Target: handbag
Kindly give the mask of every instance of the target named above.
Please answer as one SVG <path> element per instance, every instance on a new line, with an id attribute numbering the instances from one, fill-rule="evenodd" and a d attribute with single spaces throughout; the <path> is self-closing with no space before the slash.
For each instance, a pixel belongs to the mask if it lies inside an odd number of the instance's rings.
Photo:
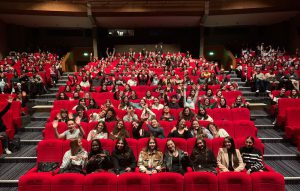
<path id="1" fill-rule="evenodd" d="M 10 151 L 14 152 L 19 151 L 21 147 L 20 138 L 16 137 L 17 138 L 13 138 L 13 139 L 9 141 L 9 143 L 8 147 Z"/>
<path id="2" fill-rule="evenodd" d="M 38 165 L 38 172 L 50 172 L 55 170 L 59 167 L 59 163 L 57 162 L 39 162 Z"/>

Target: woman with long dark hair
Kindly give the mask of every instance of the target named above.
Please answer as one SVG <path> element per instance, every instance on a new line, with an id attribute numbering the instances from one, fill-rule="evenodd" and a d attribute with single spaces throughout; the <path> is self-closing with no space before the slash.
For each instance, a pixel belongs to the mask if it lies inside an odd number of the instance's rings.
<path id="1" fill-rule="evenodd" d="M 106 171 L 112 168 L 111 158 L 109 152 L 103 149 L 101 143 L 99 139 L 93 139 L 91 143 L 91 150 L 89 154 L 88 155 L 88 159 L 87 163 L 86 168 L 87 173 L 97 172 Z"/>
<path id="2" fill-rule="evenodd" d="M 120 137 L 122 138 L 118 138 L 116 143 L 115 148 L 112 154 L 112 159 L 113 165 L 114 167 L 112 171 L 117 174 L 120 174 L 126 172 L 134 172 L 134 171 L 136 167 L 136 162 L 135 157 L 126 140 L 124 137 Z"/>
<path id="3" fill-rule="evenodd" d="M 240 152 L 242 156 L 243 160 L 245 164 L 245 168 L 246 168 L 248 174 L 252 173 L 253 172 L 266 171 L 266 169 L 264 167 L 262 160 L 262 155 L 260 151 L 253 146 L 254 144 L 254 139 L 252 136 L 248 136 L 245 141 L 245 146 L 240 148 Z"/>
<path id="4" fill-rule="evenodd" d="M 113 140 L 120 138 L 120 137 L 129 138 L 130 136 L 128 132 L 125 128 L 124 121 L 120 120 L 119 120 L 114 127 L 113 131 L 110 134 L 109 138 Z"/>
<path id="5" fill-rule="evenodd" d="M 161 172 L 162 168 L 163 160 L 163 154 L 162 152 L 158 150 L 157 142 L 155 137 L 151 136 L 148 140 L 146 147 L 141 151 L 139 155 L 138 162 L 139 171 L 148 174 L 154 174 L 160 172 Z"/>
<path id="6" fill-rule="evenodd" d="M 216 159 L 213 152 L 208 148 L 207 147 L 205 139 L 201 138 L 197 138 L 196 142 L 191 155 L 190 158 L 192 165 L 194 171 L 203 171 L 216 173 Z"/>
<path id="7" fill-rule="evenodd" d="M 233 138 L 229 136 L 228 136 L 224 138 L 223 147 L 219 149 L 218 155 L 217 158 L 217 164 L 221 172 L 226 172 L 231 171 L 236 172 L 240 172 L 244 170 L 244 165 L 243 160 L 241 156 L 240 151 L 237 149 L 235 149 L 235 146 Z"/>
<path id="8" fill-rule="evenodd" d="M 186 125 L 186 121 L 184 119 L 180 119 L 180 121 L 179 119 L 176 125 L 177 126 L 173 128 L 169 134 L 168 137 L 171 137 L 182 138 L 186 139 L 191 138 L 193 137 L 191 133 L 187 127 Z"/>
<path id="9" fill-rule="evenodd" d="M 105 122 L 101 121 L 100 120 L 93 130 L 90 131 L 87 138 L 88 141 L 96 139 L 107 139 L 108 137 L 108 132 Z"/>

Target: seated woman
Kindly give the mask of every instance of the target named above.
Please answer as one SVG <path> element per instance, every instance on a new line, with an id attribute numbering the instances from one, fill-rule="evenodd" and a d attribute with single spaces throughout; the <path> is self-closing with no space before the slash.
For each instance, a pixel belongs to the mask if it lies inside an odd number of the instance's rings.
<path id="1" fill-rule="evenodd" d="M 205 138 L 212 139 L 213 137 L 209 130 L 204 127 L 200 126 L 199 122 L 197 121 L 199 120 L 193 120 L 191 124 L 190 132 L 191 132 L 192 137 L 199 138 Z"/>
<path id="2" fill-rule="evenodd" d="M 154 99 L 154 95 L 153 97 L 152 94 L 150 90 L 148 90 L 147 89 L 146 94 L 143 98 L 144 99 L 147 101 L 150 101 Z"/>
<path id="3" fill-rule="evenodd" d="M 156 114 L 150 109 L 149 109 L 147 104 L 146 104 L 142 111 L 142 113 L 140 117 L 142 119 L 146 121 L 152 121 L 152 119 L 156 119 Z"/>
<path id="4" fill-rule="evenodd" d="M 73 116 L 73 119 L 77 120 L 77 119 L 81 121 L 79 122 L 88 122 L 88 119 L 86 115 L 85 110 L 83 106 L 79 105 L 80 106 L 76 107 L 76 112 Z M 69 115 L 69 118 L 72 118 L 72 115 Z"/>
<path id="5" fill-rule="evenodd" d="M 164 155 L 163 171 L 164 170 L 168 172 L 175 172 L 179 173 L 183 175 L 187 170 L 187 168 L 189 165 L 189 160 L 188 153 L 181 150 L 176 147 L 175 143 L 172 139 L 168 139 L 166 143 L 166 147 L 167 149 Z"/>
<path id="6" fill-rule="evenodd" d="M 111 100 L 107 99 L 103 105 L 102 104 L 100 108 L 103 110 L 113 109 L 114 107 L 112 103 L 111 104 Z"/>
<path id="7" fill-rule="evenodd" d="M 213 122 L 213 120 L 211 116 L 210 116 L 206 113 L 206 109 L 203 107 L 199 107 L 197 118 L 199 120 L 207 121 L 212 122 Z"/>
<path id="8" fill-rule="evenodd" d="M 217 102 L 215 101 L 213 100 L 215 99 L 204 98 L 203 101 L 203 103 L 198 106 L 201 107 L 202 107 L 206 109 L 212 109 L 216 107 L 217 106 Z"/>
<path id="9" fill-rule="evenodd" d="M 232 137 L 229 136 L 224 138 L 223 147 L 219 149 L 217 159 L 217 165 L 221 172 L 230 172 L 228 171 L 240 172 L 244 170 L 244 165 L 243 160 L 241 156 L 240 152 L 237 148 L 236 150 L 235 147 L 234 141 Z"/>
<path id="10" fill-rule="evenodd" d="M 229 136 L 229 135 L 225 129 L 220 129 L 213 123 L 209 123 L 207 127 L 207 128 L 211 133 L 213 136 L 213 138 L 225 137 Z"/>
<path id="11" fill-rule="evenodd" d="M 183 119 L 187 121 L 191 121 L 195 119 L 195 114 L 189 107 L 185 107 L 181 113 L 180 111 L 179 118 L 179 119 Z"/>
<path id="12" fill-rule="evenodd" d="M 223 108 L 230 109 L 230 106 L 227 105 L 227 102 L 225 98 L 220 98 L 219 104 L 218 104 L 217 108 Z"/>
<path id="13" fill-rule="evenodd" d="M 238 95 L 240 96 L 237 96 L 235 101 L 232 105 L 232 108 L 249 108 L 249 103 L 245 101 L 243 101 L 242 96 Z"/>
<path id="14" fill-rule="evenodd" d="M 191 155 L 190 158 L 192 166 L 194 171 L 200 171 L 217 173 L 216 168 L 216 159 L 213 152 L 208 148 L 207 147 L 205 139 L 201 138 L 197 138 L 196 142 Z"/>
<path id="15" fill-rule="evenodd" d="M 112 108 L 108 108 L 110 109 L 107 109 L 105 117 L 105 122 L 111 122 L 119 120 L 117 119 L 115 110 Z"/>
<path id="16" fill-rule="evenodd" d="M 191 133 L 187 127 L 186 125 L 186 121 L 184 119 L 180 119 L 177 123 L 176 127 L 174 127 L 171 131 L 168 136 L 169 137 L 183 138 L 186 139 L 191 138 L 193 137 Z"/>
<path id="17" fill-rule="evenodd" d="M 119 110 L 126 110 L 130 105 L 129 98 L 127 97 L 123 97 L 121 100 L 121 101 L 118 107 Z"/>
<path id="18" fill-rule="evenodd" d="M 240 148 L 240 152 L 242 156 L 248 175 L 249 174 L 253 172 L 259 172 L 266 171 L 266 169 L 264 167 L 262 160 L 262 155 L 260 151 L 253 146 L 254 144 L 254 138 L 251 136 L 250 136 L 246 138 L 245 143 L 246 146 Z"/>
<path id="19" fill-rule="evenodd" d="M 136 167 L 136 162 L 135 157 L 126 140 L 124 137 L 120 137 L 122 138 L 118 138 L 116 143 L 115 148 L 112 154 L 112 157 L 113 167 L 112 171 L 117 174 L 121 174 L 125 172 L 134 172 Z"/>
<path id="20" fill-rule="evenodd" d="M 58 121 L 56 120 L 55 119 L 52 123 L 54 130 L 56 138 L 61 139 L 78 139 L 84 137 L 85 133 L 81 125 L 80 124 L 80 120 L 77 119 L 75 124 L 75 121 L 71 119 L 70 118 L 67 122 L 68 130 L 64 131 L 63 133 L 59 134 L 57 129 L 58 125 Z M 78 127 L 80 128 L 76 128 L 76 124 Z"/>
<path id="21" fill-rule="evenodd" d="M 109 138 L 113 140 L 115 140 L 121 137 L 127 138 L 131 137 L 130 136 L 128 132 L 125 128 L 124 122 L 121 120 L 119 120 L 114 127 L 113 131 L 110 133 Z"/>
<path id="22" fill-rule="evenodd" d="M 89 98 L 89 105 L 87 107 L 88 111 L 90 109 L 99 109 L 99 107 L 95 100 L 96 99 L 91 98 L 90 100 Z"/>
<path id="23" fill-rule="evenodd" d="M 84 98 L 80 98 L 82 99 L 79 99 L 78 104 L 73 107 L 72 110 L 76 110 L 78 106 L 81 106 L 85 109 L 83 110 L 87 110 L 86 103 Z"/>
<path id="24" fill-rule="evenodd" d="M 61 91 L 57 97 L 57 100 L 69 100 L 69 97 L 65 94 L 67 93 L 62 92 Z"/>
<path id="25" fill-rule="evenodd" d="M 61 166 L 60 167 L 59 173 L 78 173 L 85 174 L 84 171 L 86 165 L 86 161 L 88 157 L 87 151 L 86 151 L 82 148 L 82 144 L 81 139 L 72 139 L 70 142 L 70 150 L 69 150 L 64 154 Z"/>
<path id="26" fill-rule="evenodd" d="M 68 111 L 65 109 L 61 109 L 59 113 L 58 112 L 55 118 L 55 120 L 57 120 L 59 122 L 65 122 L 66 123 L 67 122 L 69 118 L 68 115 Z"/>
<path id="27" fill-rule="evenodd" d="M 299 98 L 299 91 L 296 89 L 292 89 L 288 98 L 294 98 L 295 99 Z"/>
<path id="28" fill-rule="evenodd" d="M 162 168 L 163 160 L 163 154 L 162 152 L 158 150 L 157 142 L 155 138 L 156 137 L 151 136 L 148 140 L 146 147 L 141 151 L 139 155 L 138 162 L 139 171 L 148 174 L 154 174 L 160 172 L 161 172 Z"/>
<path id="29" fill-rule="evenodd" d="M 101 121 L 95 126 L 95 128 L 89 132 L 87 139 L 88 141 L 96 139 L 107 139 L 108 137 L 108 132 L 107 128 L 105 124 L 105 122 Z"/>
<path id="30" fill-rule="evenodd" d="M 101 143 L 98 139 L 94 139 L 91 143 L 91 151 L 88 155 L 88 159 L 86 167 L 86 171 L 89 175 L 89 173 L 97 172 L 106 171 L 112 168 L 111 157 L 108 151 L 104 150 L 103 149 Z"/>
<path id="31" fill-rule="evenodd" d="M 127 114 L 123 117 L 123 121 L 125 122 L 129 122 L 136 121 L 138 120 L 138 116 L 134 113 L 134 110 L 132 106 L 128 106 L 130 107 L 127 107 Z"/>
<path id="32" fill-rule="evenodd" d="M 163 128 L 161 127 L 159 123 L 156 119 L 152 119 L 150 125 L 148 122 L 147 127 L 151 135 L 157 138 L 159 138 L 163 139 L 165 137 L 164 134 Z"/>
<path id="33" fill-rule="evenodd" d="M 151 105 L 151 109 L 153 109 L 160 110 L 164 108 L 164 105 L 160 103 L 159 99 L 156 97 L 153 99 L 153 104 Z"/>
<path id="34" fill-rule="evenodd" d="M 162 112 L 162 116 L 161 116 L 160 120 L 165 121 L 171 121 L 175 120 L 175 117 L 170 113 L 170 109 L 169 106 L 165 105 L 163 108 Z"/>

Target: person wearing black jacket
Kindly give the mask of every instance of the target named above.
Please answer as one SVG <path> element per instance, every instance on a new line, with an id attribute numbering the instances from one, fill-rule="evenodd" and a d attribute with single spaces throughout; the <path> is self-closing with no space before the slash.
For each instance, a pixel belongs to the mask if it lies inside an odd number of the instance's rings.
<path id="1" fill-rule="evenodd" d="M 136 167 L 136 160 L 132 150 L 130 148 L 125 138 L 121 137 L 119 138 L 118 138 L 116 143 L 115 148 L 112 154 L 112 159 L 113 165 L 114 167 L 112 171 L 117 174 L 121 174 L 127 172 L 134 172 Z"/>
<path id="2" fill-rule="evenodd" d="M 216 159 L 213 152 L 209 149 L 207 147 L 205 139 L 201 138 L 197 138 L 196 142 L 191 155 L 190 158 L 192 165 L 194 171 L 200 171 L 217 173 L 216 168 Z"/>
<path id="3" fill-rule="evenodd" d="M 2 146 L 4 150 L 6 153 L 7 154 L 12 154 L 12 153 L 8 148 L 9 143 L 9 139 L 5 132 L 6 131 L 6 127 L 2 119 L 2 118 L 7 112 L 10 108 L 13 100 L 13 97 L 11 96 L 9 96 L 8 101 L 7 99 L 8 103 L 4 109 L 0 112 L 0 139 L 2 143 Z M 3 132 L 5 133 L 2 133 Z"/>
<path id="4" fill-rule="evenodd" d="M 136 139 L 145 138 L 150 136 L 150 133 L 142 128 L 142 127 L 144 123 L 143 119 L 142 121 L 133 121 L 132 124 L 133 127 L 132 132 L 133 138 Z"/>
<path id="5" fill-rule="evenodd" d="M 108 151 L 104 150 L 103 149 L 101 143 L 99 139 L 94 139 L 91 143 L 91 151 L 88 155 L 88 161 L 86 166 L 86 170 L 88 174 L 90 173 L 97 172 L 106 171 L 112 168 L 111 157 Z"/>

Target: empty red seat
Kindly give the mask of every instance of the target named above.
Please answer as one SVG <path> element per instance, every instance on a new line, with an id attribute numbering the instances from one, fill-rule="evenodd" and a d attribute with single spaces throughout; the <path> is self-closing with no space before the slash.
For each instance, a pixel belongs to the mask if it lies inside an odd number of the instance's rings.
<path id="1" fill-rule="evenodd" d="M 284 191 L 285 189 L 285 185 L 284 178 L 281 174 L 273 172 L 272 173 L 268 172 L 257 172 L 251 174 L 252 182 L 252 186 L 254 190 L 255 187 L 255 191 Z"/>
<path id="2" fill-rule="evenodd" d="M 159 173 L 151 175 L 151 191 L 183 191 L 183 177 L 182 175 L 178 173 L 166 172 L 161 172 L 163 173 Z"/>
<path id="3" fill-rule="evenodd" d="M 230 121 L 232 120 L 231 111 L 230 109 L 222 108 L 215 108 L 213 111 L 213 119 L 216 120 L 230 120 Z"/>
<path id="4" fill-rule="evenodd" d="M 146 174 L 142 173 L 135 172 L 131 172 L 129 173 L 125 173 L 121 174 L 118 178 L 118 190 L 121 191 L 150 191 L 150 176 Z"/>
<path id="5" fill-rule="evenodd" d="M 115 174 L 106 172 L 100 172 L 98 173 L 93 173 L 86 176 L 85 179 L 83 189 L 85 191 L 100 191 L 98 190 L 105 191 L 117 191 L 117 177 Z"/>
<path id="6" fill-rule="evenodd" d="M 184 179 L 184 190 L 187 191 L 198 191 L 202 190 L 211 191 L 218 191 L 218 179 L 216 175 L 212 173 L 208 172 L 189 172 L 185 174 Z"/>
<path id="7" fill-rule="evenodd" d="M 52 175 L 48 173 L 28 173 L 20 177 L 18 184 L 18 190 L 21 191 L 51 191 L 51 183 Z"/>
<path id="8" fill-rule="evenodd" d="M 218 175 L 218 179 L 219 191 L 252 191 L 252 184 L 250 176 L 248 174 L 241 172 L 223 172 Z"/>
<path id="9" fill-rule="evenodd" d="M 233 108 L 232 110 L 231 108 L 232 119 L 233 121 L 238 120 L 250 120 L 250 113 L 249 109 L 245 108 Z"/>
<path id="10" fill-rule="evenodd" d="M 77 173 L 66 173 L 62 174 L 58 174 L 52 177 L 51 182 L 51 191 L 83 191 L 83 188 L 85 177 L 84 175 Z"/>
<path id="11" fill-rule="evenodd" d="M 249 136 L 256 137 L 257 137 L 257 128 L 255 126 L 253 121 L 245 120 L 238 120 L 233 122 L 234 130 L 234 137 L 237 138 L 245 138 Z"/>

